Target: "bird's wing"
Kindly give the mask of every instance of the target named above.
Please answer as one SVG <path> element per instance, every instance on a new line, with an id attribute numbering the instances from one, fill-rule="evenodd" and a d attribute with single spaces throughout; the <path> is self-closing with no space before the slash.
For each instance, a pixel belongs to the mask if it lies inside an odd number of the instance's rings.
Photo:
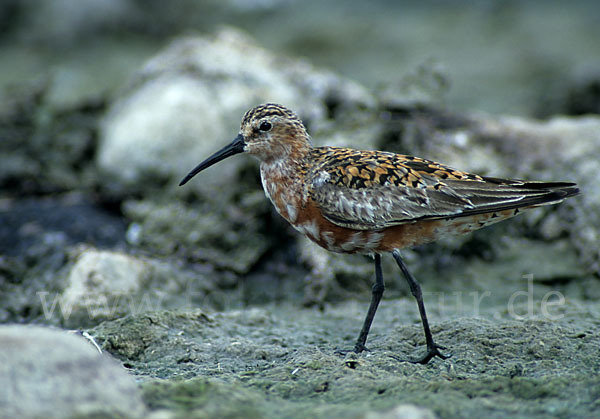
<path id="1" fill-rule="evenodd" d="M 558 183 L 530 182 L 483 177 L 459 171 L 438 163 L 414 157 L 375 151 L 362 151 L 344 148 L 320 147 L 313 150 L 311 169 L 308 173 L 308 193 L 320 208 L 325 218 L 337 225 L 358 230 L 378 229 L 425 219 L 451 218 L 559 202 L 563 199 L 578 192 L 576 185 L 569 183 Z"/>

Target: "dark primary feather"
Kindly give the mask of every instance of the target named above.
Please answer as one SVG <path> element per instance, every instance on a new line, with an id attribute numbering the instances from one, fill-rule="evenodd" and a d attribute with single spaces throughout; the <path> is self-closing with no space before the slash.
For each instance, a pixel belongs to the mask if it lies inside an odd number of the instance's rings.
<path id="1" fill-rule="evenodd" d="M 313 149 L 312 158 L 319 163 L 314 165 L 308 175 L 311 197 L 321 209 L 325 217 L 337 225 L 362 230 L 383 228 L 423 219 L 434 219 L 453 218 L 556 203 L 579 192 L 575 184 L 560 182 L 532 182 L 484 177 L 458 171 L 438 163 L 414 157 L 374 151 L 361 151 L 345 148 L 322 147 Z"/>

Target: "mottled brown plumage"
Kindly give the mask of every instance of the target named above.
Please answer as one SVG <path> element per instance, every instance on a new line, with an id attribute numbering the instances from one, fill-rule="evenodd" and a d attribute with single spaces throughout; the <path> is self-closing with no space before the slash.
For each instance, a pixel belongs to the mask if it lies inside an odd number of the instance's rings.
<path id="1" fill-rule="evenodd" d="M 280 105 L 266 104 L 251 109 L 243 117 L 239 135 L 231 144 L 204 161 L 182 180 L 181 186 L 203 169 L 233 154 L 245 152 L 259 158 L 263 189 L 279 213 L 296 229 L 324 248 L 333 252 L 375 254 L 376 278 L 371 306 L 355 348 L 358 353 L 363 350 L 367 335 L 383 290 L 379 254 L 391 251 L 404 274 L 418 303 L 426 335 L 428 352 L 419 362 L 427 362 L 434 356 L 445 358 L 433 341 L 428 326 L 419 286 L 401 260 L 399 249 L 426 243 L 451 234 L 464 234 L 513 216 L 522 210 L 557 203 L 579 192 L 576 184 L 564 182 L 533 182 L 485 177 L 460 171 L 438 163 L 416 157 L 380 151 L 366 151 L 335 147 L 313 147 L 309 136 L 299 118 L 290 110 Z"/>
<path id="2" fill-rule="evenodd" d="M 309 168 L 306 181 L 310 189 L 310 197 L 323 212 L 324 217 L 338 225 L 359 230 L 383 229 L 396 225 L 434 219 L 447 220 L 470 216 L 475 223 L 481 214 L 490 213 L 493 220 L 500 217 L 499 211 L 555 203 L 576 192 L 574 185 L 569 183 L 546 183 L 493 179 L 458 171 L 438 163 L 414 157 L 378 151 L 361 151 L 344 148 L 320 147 L 312 149 L 306 159 Z M 480 227 L 491 223 L 487 222 Z"/>

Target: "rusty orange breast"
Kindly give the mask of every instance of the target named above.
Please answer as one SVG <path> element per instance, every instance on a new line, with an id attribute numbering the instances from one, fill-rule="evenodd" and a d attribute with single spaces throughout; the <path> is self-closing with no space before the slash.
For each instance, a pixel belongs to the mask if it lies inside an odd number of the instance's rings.
<path id="1" fill-rule="evenodd" d="M 305 235 L 311 240 L 327 250 L 340 253 L 375 253 L 386 252 L 427 242 L 435 239 L 435 223 L 426 221 L 373 230 L 356 230 L 336 225 L 323 217 L 320 210 L 310 198 L 304 206 L 296 208 L 293 212 L 298 214 L 295 221 L 290 223 L 295 229 Z"/>

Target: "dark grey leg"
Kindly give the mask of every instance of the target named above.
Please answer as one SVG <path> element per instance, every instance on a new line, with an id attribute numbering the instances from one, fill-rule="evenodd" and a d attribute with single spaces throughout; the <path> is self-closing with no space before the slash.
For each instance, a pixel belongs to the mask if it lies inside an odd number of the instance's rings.
<path id="1" fill-rule="evenodd" d="M 410 362 L 425 364 L 429 362 L 432 358 L 437 356 L 442 359 L 448 359 L 451 355 L 442 354 L 438 349 L 445 349 L 445 348 L 436 344 L 433 339 L 429 326 L 427 318 L 420 285 L 408 270 L 398 250 L 394 250 L 392 254 L 398 265 L 402 271 L 409 285 L 412 294 L 416 299 L 426 338 L 427 352 L 423 357 L 415 360 L 406 360 Z"/>
<path id="2" fill-rule="evenodd" d="M 381 266 L 381 257 L 379 254 L 375 254 L 375 271 L 376 277 L 375 282 L 372 288 L 372 296 L 369 308 L 360 333 L 354 348 L 354 352 L 359 353 L 367 349 L 365 345 L 369 331 L 376 313 L 379 304 L 385 289 Z"/>

